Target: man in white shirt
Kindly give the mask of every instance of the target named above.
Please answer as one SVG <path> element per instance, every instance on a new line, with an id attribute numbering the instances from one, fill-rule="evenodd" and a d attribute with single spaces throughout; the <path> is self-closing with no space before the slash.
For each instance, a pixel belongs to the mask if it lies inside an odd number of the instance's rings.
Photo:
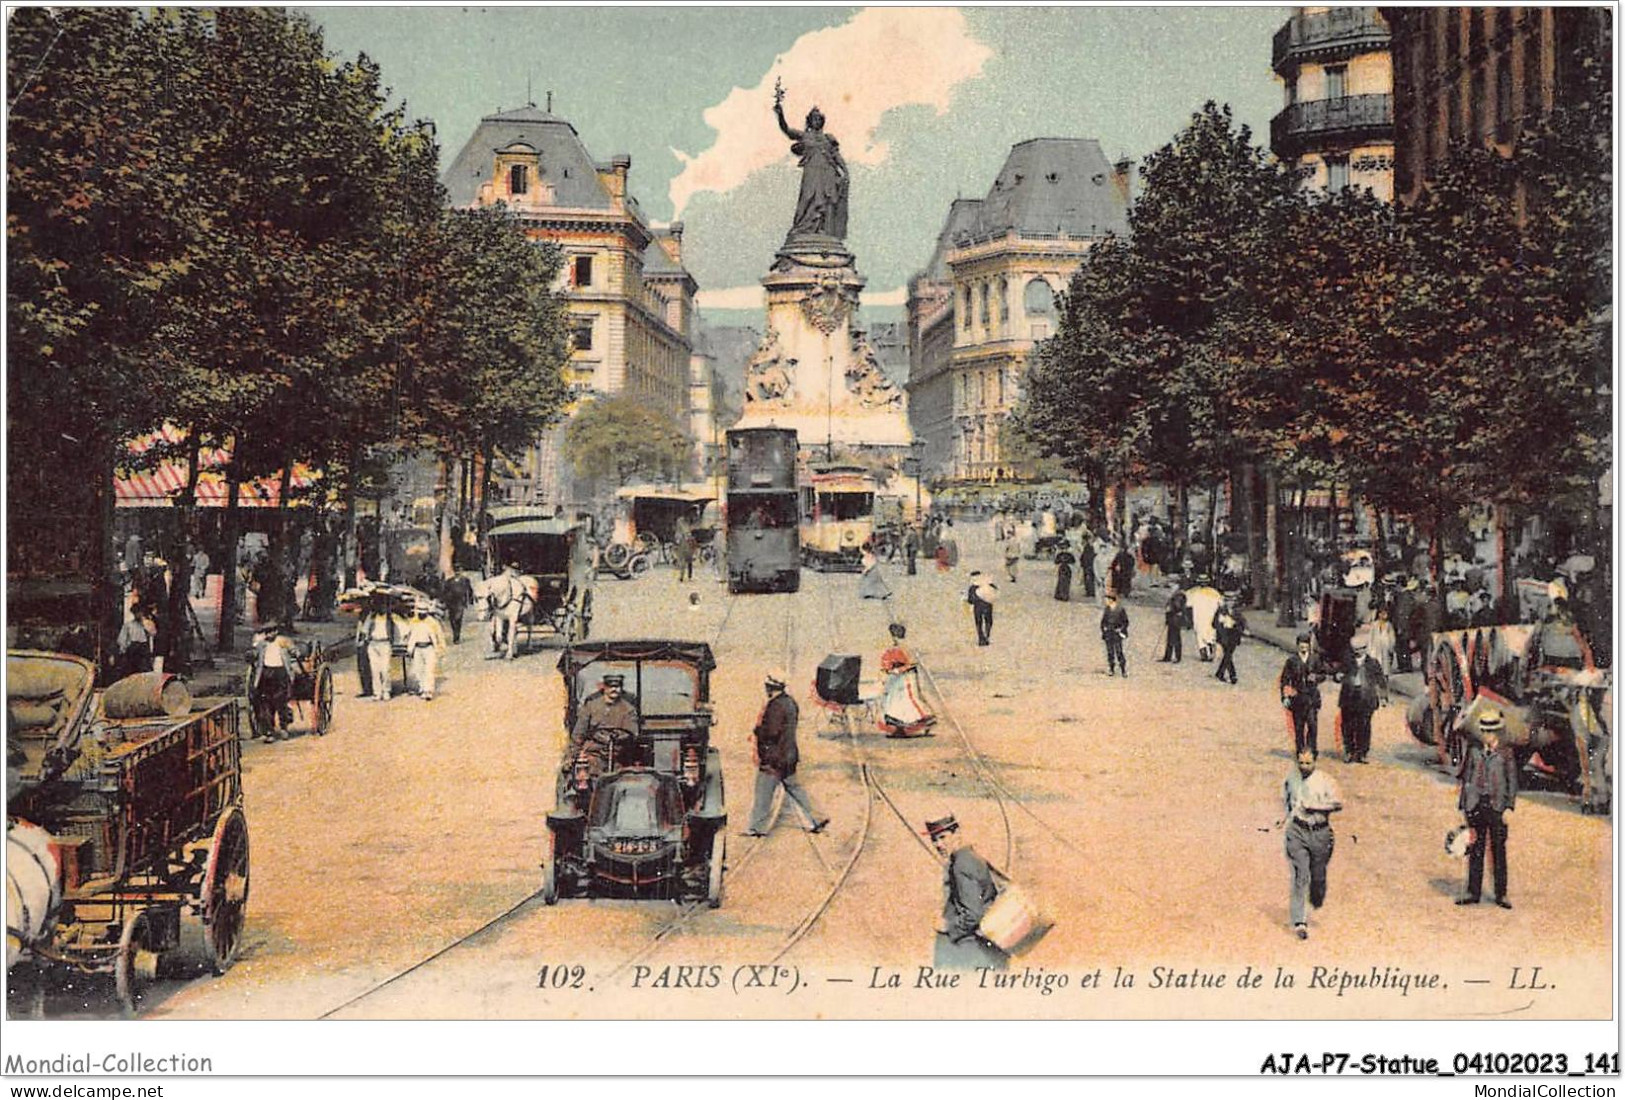
<path id="1" fill-rule="evenodd" d="M 417 606 L 406 634 L 405 643 L 409 651 L 412 676 L 418 695 L 426 701 L 432 700 L 437 682 L 439 655 L 444 646 L 444 637 L 438 619 L 429 613 L 425 607 Z"/>
<path id="2" fill-rule="evenodd" d="M 1300 941 L 1308 937 L 1306 901 L 1317 910 L 1324 904 L 1327 887 L 1327 870 L 1335 842 L 1329 816 L 1342 809 L 1341 795 L 1329 775 L 1316 771 L 1316 754 L 1306 749 L 1298 754 L 1296 771 L 1287 778 L 1284 789 L 1286 819 L 1285 851 L 1291 870 L 1290 920 Z"/>

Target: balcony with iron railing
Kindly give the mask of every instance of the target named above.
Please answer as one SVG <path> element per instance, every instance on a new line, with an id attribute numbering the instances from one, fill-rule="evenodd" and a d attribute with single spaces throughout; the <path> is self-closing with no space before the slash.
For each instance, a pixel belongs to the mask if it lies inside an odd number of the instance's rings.
<path id="1" fill-rule="evenodd" d="M 1334 140 L 1340 143 L 1352 141 L 1393 141 L 1393 100 L 1391 95 L 1371 94 L 1303 102 L 1289 106 L 1271 120 L 1271 149 L 1280 157 L 1295 157 L 1304 151 Z"/>
<path id="2" fill-rule="evenodd" d="M 1373 8 L 1333 8 L 1325 11 L 1294 16 L 1273 36 L 1272 67 L 1278 72 L 1308 60 L 1322 61 L 1349 57 L 1365 52 L 1389 49 L 1390 29 Z"/>

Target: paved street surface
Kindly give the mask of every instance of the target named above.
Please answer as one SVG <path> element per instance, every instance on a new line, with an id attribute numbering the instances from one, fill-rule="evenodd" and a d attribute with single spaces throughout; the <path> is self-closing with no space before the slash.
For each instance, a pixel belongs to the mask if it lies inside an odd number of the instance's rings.
<path id="1" fill-rule="evenodd" d="M 893 606 L 857 600 L 857 576 L 806 573 L 799 594 L 732 598 L 712 579 L 684 586 L 663 570 L 637 581 L 600 581 L 594 638 L 665 636 L 710 641 L 719 661 L 713 684 L 730 813 L 725 905 L 716 911 L 656 903 L 566 901 L 549 908 L 537 896 L 563 728 L 556 638 L 511 663 L 490 659 L 475 625 L 450 653 L 437 699 L 358 700 L 352 661 L 342 664 L 333 733 L 245 749 L 253 876 L 244 954 L 225 977 L 159 981 L 143 1014 L 159 1018 L 470 1018 L 699 1016 L 1412 1017 L 1606 1017 L 1611 967 L 1611 828 L 1558 791 L 1528 792 L 1509 819 L 1512 910 L 1455 907 L 1465 868 L 1443 851 L 1444 833 L 1458 822 L 1454 785 L 1402 728 L 1402 700 L 1378 714 L 1370 766 L 1350 766 L 1331 754 L 1335 688 L 1322 713 L 1323 765 L 1343 788 L 1328 902 L 1301 943 L 1289 928 L 1279 791 L 1292 763 L 1290 735 L 1273 686 L 1282 652 L 1252 639 L 1238 653 L 1239 687 L 1216 682 L 1188 639 L 1184 665 L 1156 663 L 1164 590 L 1135 591 L 1127 680 L 1106 676 L 1097 603 L 1052 601 L 1053 567 L 1023 561 L 1018 584 L 1004 584 L 991 647 L 977 648 L 964 593 L 969 568 L 995 562 L 993 545 L 973 530 L 961 570 L 891 576 Z M 941 871 L 917 834 L 923 820 L 955 812 L 977 849 L 1040 897 L 1057 926 L 1011 973 L 1030 984 L 969 998 L 960 990 L 915 988 L 941 904 Z M 826 717 L 808 701 L 816 663 L 828 652 L 860 652 L 872 674 L 891 613 L 906 623 L 942 724 L 934 739 L 894 742 L 860 725 L 854 737 L 819 737 Z M 802 780 L 835 824 L 816 837 L 788 810 L 765 840 L 743 838 L 753 776 L 748 735 L 762 701 L 761 673 L 785 665 L 802 708 Z M 778 961 L 785 985 L 739 990 L 740 966 Z M 1322 983 L 1350 974 L 1382 988 L 1310 988 L 1318 966 Z M 875 971 L 900 973 L 903 989 L 870 990 Z M 59 996 L 46 999 L 51 1014 L 86 1012 Z M 1068 987 L 1042 994 L 1042 975 L 1067 975 Z M 1265 977 L 1257 989 L 1235 988 L 1246 967 Z M 866 797 L 864 764 L 887 797 Z M 90 999 L 90 1014 L 111 1014 L 111 1004 Z M 1297 982 L 1278 989 L 1277 967 Z"/>

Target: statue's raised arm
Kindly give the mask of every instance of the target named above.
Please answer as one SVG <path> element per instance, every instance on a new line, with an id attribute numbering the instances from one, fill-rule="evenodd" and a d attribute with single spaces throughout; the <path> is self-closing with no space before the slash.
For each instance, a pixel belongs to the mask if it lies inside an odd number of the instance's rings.
<path id="1" fill-rule="evenodd" d="M 844 240 L 847 226 L 848 181 L 847 169 L 834 138 L 824 132 L 825 117 L 816 106 L 808 112 L 804 131 L 797 131 L 788 126 L 783 109 L 784 88 L 776 79 L 774 109 L 780 130 L 792 141 L 791 151 L 798 156 L 803 175 L 796 210 L 789 237 L 822 237 Z"/>
<path id="2" fill-rule="evenodd" d="M 776 78 L 774 94 L 774 110 L 780 130 L 793 142 L 799 141 L 804 137 L 802 133 L 789 127 L 784 114 L 782 105 L 785 93 L 781 81 Z"/>

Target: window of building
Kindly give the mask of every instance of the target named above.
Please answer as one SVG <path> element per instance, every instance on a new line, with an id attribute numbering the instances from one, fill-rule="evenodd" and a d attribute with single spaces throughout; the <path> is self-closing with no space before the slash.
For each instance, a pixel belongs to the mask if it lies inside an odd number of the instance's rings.
<path id="1" fill-rule="evenodd" d="M 1347 156 L 1327 156 L 1324 161 L 1327 175 L 1327 191 L 1333 194 L 1349 187 L 1349 160 Z"/>
<path id="2" fill-rule="evenodd" d="M 1001 328 L 1008 324 L 1010 311 L 1008 283 L 1006 279 L 1001 277 L 998 282 L 998 311 Z"/>
<path id="3" fill-rule="evenodd" d="M 593 257 L 589 255 L 579 255 L 573 258 L 573 282 L 576 287 L 584 288 L 592 286 L 593 278 Z"/>
<path id="4" fill-rule="evenodd" d="M 1462 137 L 1462 95 L 1459 81 L 1452 81 L 1448 98 L 1448 132 L 1449 140 L 1453 143 Z"/>
<path id="5" fill-rule="evenodd" d="M 963 300 L 960 320 L 962 329 L 968 331 L 972 325 L 973 317 L 973 292 L 971 287 L 965 286 L 963 293 Z"/>
<path id="6" fill-rule="evenodd" d="M 517 164 L 510 167 L 508 185 L 510 195 L 524 195 L 527 190 L 527 169 L 525 165 Z"/>
<path id="7" fill-rule="evenodd" d="M 1469 40 L 1468 49 L 1470 57 L 1477 57 L 1484 50 L 1484 21 L 1488 13 L 1478 9 L 1469 9 L 1466 14 L 1468 23 Z"/>
<path id="8" fill-rule="evenodd" d="M 980 295 L 980 324 L 985 329 L 990 325 L 990 285 L 984 282 L 981 286 Z"/>
<path id="9" fill-rule="evenodd" d="M 1046 317 L 1053 315 L 1054 309 L 1054 291 L 1043 278 L 1034 278 L 1029 281 L 1024 289 L 1024 310 L 1029 317 L 1037 316 Z"/>
<path id="10" fill-rule="evenodd" d="M 1347 66 L 1330 66 L 1325 69 L 1327 94 L 1327 98 L 1333 100 L 1345 98 L 1347 94 Z"/>
<path id="11" fill-rule="evenodd" d="M 594 326 L 592 317 L 573 317 L 571 323 L 572 338 L 574 350 L 579 351 L 590 351 L 593 347 L 593 330 Z"/>

